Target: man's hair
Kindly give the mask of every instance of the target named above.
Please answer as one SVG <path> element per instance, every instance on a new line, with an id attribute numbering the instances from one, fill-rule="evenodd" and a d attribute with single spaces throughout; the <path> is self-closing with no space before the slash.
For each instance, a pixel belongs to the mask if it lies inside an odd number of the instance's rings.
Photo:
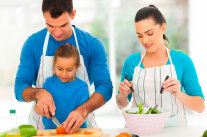
<path id="1" fill-rule="evenodd" d="M 56 64 L 57 58 L 57 57 L 68 58 L 75 58 L 76 62 L 75 63 L 76 67 L 79 66 L 80 62 L 80 58 L 78 49 L 74 46 L 71 44 L 62 44 L 56 51 L 54 57 L 54 65 Z"/>
<path id="2" fill-rule="evenodd" d="M 50 12 L 52 18 L 57 18 L 65 12 L 68 12 L 70 16 L 72 14 L 73 10 L 73 4 L 72 0 L 43 0 L 42 5 L 42 10 L 43 14 L 48 11 Z"/>

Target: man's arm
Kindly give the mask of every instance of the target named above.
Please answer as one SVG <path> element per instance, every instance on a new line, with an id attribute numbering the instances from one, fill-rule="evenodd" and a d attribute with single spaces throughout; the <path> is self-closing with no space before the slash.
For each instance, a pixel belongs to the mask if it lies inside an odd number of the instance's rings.
<path id="1" fill-rule="evenodd" d="M 113 86 L 112 87 L 112 82 L 110 76 L 108 67 L 107 62 L 107 57 L 106 52 L 103 45 L 100 40 L 94 38 L 88 48 L 92 50 L 89 51 L 90 57 L 90 63 L 87 69 L 89 76 L 89 80 L 90 78 L 92 83 L 94 81 L 95 91 L 88 101 L 83 104 L 72 112 L 71 113 L 69 119 L 74 119 L 70 124 L 69 122 L 67 127 L 67 125 L 63 125 L 63 129 L 64 128 L 68 127 L 66 132 L 73 133 L 78 130 L 78 129 L 81 125 L 82 124 L 77 124 L 74 126 L 72 125 L 78 121 L 83 121 L 77 123 L 83 123 L 87 117 L 89 113 L 90 113 L 104 105 L 105 103 L 111 99 Z"/>
<path id="2" fill-rule="evenodd" d="M 23 98 L 25 102 L 37 101 L 37 94 L 40 90 L 40 88 L 39 88 L 28 87 L 24 89 L 22 95 Z"/>
<path id="3" fill-rule="evenodd" d="M 89 99 L 89 100 L 75 110 L 82 111 L 83 113 L 83 117 L 86 118 L 87 118 L 88 114 L 94 111 L 99 108 L 105 104 L 105 100 L 102 94 L 98 93 L 94 93 Z"/>
<path id="4" fill-rule="evenodd" d="M 32 47 L 30 38 L 30 36 L 24 44 L 21 52 L 20 61 L 17 72 L 15 82 L 15 90 L 14 88 L 15 95 L 17 100 L 22 102 L 26 101 L 27 102 L 34 101 L 36 100 L 35 96 L 36 92 L 40 89 L 36 89 L 32 88 L 33 80 L 34 82 L 38 71 L 36 67 L 37 65 L 36 63 L 34 51 Z"/>
<path id="5" fill-rule="evenodd" d="M 22 94 L 23 98 L 26 102 L 36 101 L 37 102 L 35 106 L 35 109 L 37 113 L 43 116 L 45 116 L 49 118 L 51 118 L 50 113 L 53 115 L 55 115 L 55 111 L 56 109 L 54 101 L 52 96 L 46 89 L 40 88 L 35 88 L 29 87 L 25 89 Z"/>
<path id="6" fill-rule="evenodd" d="M 15 88 L 14 90 L 16 98 L 18 101 L 25 102 L 37 101 L 37 107 L 40 107 L 40 113 L 45 116 L 50 117 L 49 113 L 49 109 L 52 114 L 56 113 L 55 112 L 55 107 L 53 101 L 53 99 L 51 95 L 47 90 L 38 88 L 33 88 L 32 85 L 33 83 L 36 79 L 38 71 L 37 63 L 38 61 L 35 55 L 37 55 L 34 52 L 34 47 L 37 45 L 34 45 L 33 40 L 32 41 L 30 36 L 24 44 L 21 52 L 20 61 L 17 72 L 15 82 Z"/>

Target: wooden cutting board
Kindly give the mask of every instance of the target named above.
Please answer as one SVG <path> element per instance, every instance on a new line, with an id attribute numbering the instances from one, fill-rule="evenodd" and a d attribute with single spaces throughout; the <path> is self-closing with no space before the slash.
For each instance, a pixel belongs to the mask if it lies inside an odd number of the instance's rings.
<path id="1" fill-rule="evenodd" d="M 64 137 L 99 137 L 103 135 L 104 135 L 101 129 L 99 128 L 80 128 L 76 133 L 70 134 L 57 134 L 55 129 L 49 130 L 39 130 L 38 129 L 37 134 L 41 134 L 44 136 L 34 136 L 37 137 L 61 137 L 59 136 Z M 84 132 L 85 131 L 89 131 L 95 133 L 90 135 L 85 135 Z"/>

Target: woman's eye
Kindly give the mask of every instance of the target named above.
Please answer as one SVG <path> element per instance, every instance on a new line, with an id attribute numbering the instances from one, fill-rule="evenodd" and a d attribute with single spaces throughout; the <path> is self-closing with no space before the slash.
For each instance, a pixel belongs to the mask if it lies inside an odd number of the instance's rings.
<path id="1" fill-rule="evenodd" d="M 154 33 L 150 33 L 149 35 L 148 33 L 148 36 L 152 36 L 153 34 Z"/>

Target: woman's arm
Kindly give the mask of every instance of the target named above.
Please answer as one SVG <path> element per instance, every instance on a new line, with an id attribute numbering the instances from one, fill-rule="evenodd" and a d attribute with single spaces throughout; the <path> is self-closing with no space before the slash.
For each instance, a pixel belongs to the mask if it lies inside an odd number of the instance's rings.
<path id="1" fill-rule="evenodd" d="M 190 96 L 184 93 L 181 93 L 178 98 L 184 105 L 190 109 L 197 111 L 198 113 L 202 113 L 205 107 L 204 100 L 204 99 L 199 96 Z"/>
<path id="2" fill-rule="evenodd" d="M 120 110 L 121 109 L 122 109 L 128 106 L 129 102 L 128 97 L 126 96 L 124 96 L 119 93 L 118 95 L 117 93 L 116 100 L 117 104 Z"/>
<path id="3" fill-rule="evenodd" d="M 174 61 L 174 62 L 178 62 L 177 67 L 179 64 L 179 69 L 177 68 L 178 73 L 176 74 L 182 75 L 181 80 L 182 78 L 182 84 L 179 80 L 175 79 L 169 79 L 163 82 L 163 86 L 165 89 L 165 91 L 169 91 L 177 98 L 187 107 L 191 109 L 200 113 L 203 112 L 203 111 L 205 107 L 204 103 L 204 99 L 201 87 L 199 83 L 195 67 L 192 61 L 189 56 L 183 53 L 184 52 L 180 52 L 175 56 L 177 57 Z M 181 84 L 184 87 L 185 92 L 181 92 Z"/>

